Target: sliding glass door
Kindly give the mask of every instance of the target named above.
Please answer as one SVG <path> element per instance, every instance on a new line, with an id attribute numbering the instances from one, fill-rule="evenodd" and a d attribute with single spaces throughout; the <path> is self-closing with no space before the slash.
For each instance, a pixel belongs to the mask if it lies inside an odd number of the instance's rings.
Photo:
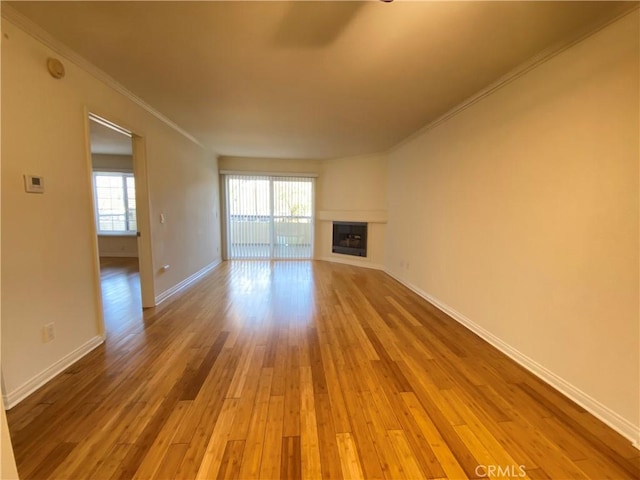
<path id="1" fill-rule="evenodd" d="M 313 212 L 314 179 L 304 177 L 270 176 L 226 175 L 227 229 L 227 255 L 229 259 L 311 259 L 313 254 L 314 217 Z"/>

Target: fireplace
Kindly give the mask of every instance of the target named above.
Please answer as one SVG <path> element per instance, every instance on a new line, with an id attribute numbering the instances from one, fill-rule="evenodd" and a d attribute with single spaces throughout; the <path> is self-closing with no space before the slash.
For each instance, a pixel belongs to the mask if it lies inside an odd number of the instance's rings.
<path id="1" fill-rule="evenodd" d="M 333 222 L 333 237 L 332 252 L 342 254 L 364 257 L 367 257 L 367 223 L 359 222 Z"/>

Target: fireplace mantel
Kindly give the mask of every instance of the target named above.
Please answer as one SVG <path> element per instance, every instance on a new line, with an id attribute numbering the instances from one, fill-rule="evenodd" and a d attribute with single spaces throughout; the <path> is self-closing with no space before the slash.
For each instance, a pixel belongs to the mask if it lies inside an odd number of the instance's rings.
<path id="1" fill-rule="evenodd" d="M 316 213 L 316 220 L 326 222 L 340 221 L 347 222 L 383 223 L 382 224 L 387 223 L 387 210 L 318 210 Z"/>

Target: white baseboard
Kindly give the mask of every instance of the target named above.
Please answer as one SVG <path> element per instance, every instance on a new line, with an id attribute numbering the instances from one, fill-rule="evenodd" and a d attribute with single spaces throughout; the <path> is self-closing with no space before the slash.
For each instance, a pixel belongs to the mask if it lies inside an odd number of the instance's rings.
<path id="1" fill-rule="evenodd" d="M 119 252 L 100 252 L 99 257 L 108 257 L 127 258 L 138 258 L 138 254 L 136 253 L 132 253 L 117 251 Z"/>
<path id="2" fill-rule="evenodd" d="M 384 266 L 379 264 L 373 263 L 367 260 L 356 260 L 361 257 L 346 258 L 342 258 L 343 256 L 335 256 L 326 256 L 315 258 L 318 260 L 349 265 L 354 266 L 379 270 L 384 270 Z"/>
<path id="3" fill-rule="evenodd" d="M 578 388 L 529 357 L 522 353 L 488 331 L 472 321 L 464 315 L 410 283 L 385 270 L 387 274 L 476 334 L 545 382 L 569 398 L 632 442 L 633 446 L 640 449 L 640 427 L 635 425 Z"/>
<path id="4" fill-rule="evenodd" d="M 103 343 L 105 339 L 101 336 L 95 336 L 85 343 L 59 360 L 13 391 L 3 395 L 5 409 L 8 410 L 12 408 L 36 390 Z"/>
<path id="5" fill-rule="evenodd" d="M 203 268 L 167 290 L 161 293 L 155 297 L 155 302 L 156 306 L 163 302 L 173 295 L 177 293 L 187 287 L 212 270 L 217 266 L 221 264 L 222 260 L 219 258 L 214 261 Z"/>

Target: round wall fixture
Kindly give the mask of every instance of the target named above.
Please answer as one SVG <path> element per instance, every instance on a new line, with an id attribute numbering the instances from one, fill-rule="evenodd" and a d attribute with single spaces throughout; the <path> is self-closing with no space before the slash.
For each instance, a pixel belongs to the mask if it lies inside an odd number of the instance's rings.
<path id="1" fill-rule="evenodd" d="M 61 61 L 55 58 L 47 58 L 47 68 L 52 77 L 59 79 L 65 77 L 65 70 L 64 66 Z"/>

